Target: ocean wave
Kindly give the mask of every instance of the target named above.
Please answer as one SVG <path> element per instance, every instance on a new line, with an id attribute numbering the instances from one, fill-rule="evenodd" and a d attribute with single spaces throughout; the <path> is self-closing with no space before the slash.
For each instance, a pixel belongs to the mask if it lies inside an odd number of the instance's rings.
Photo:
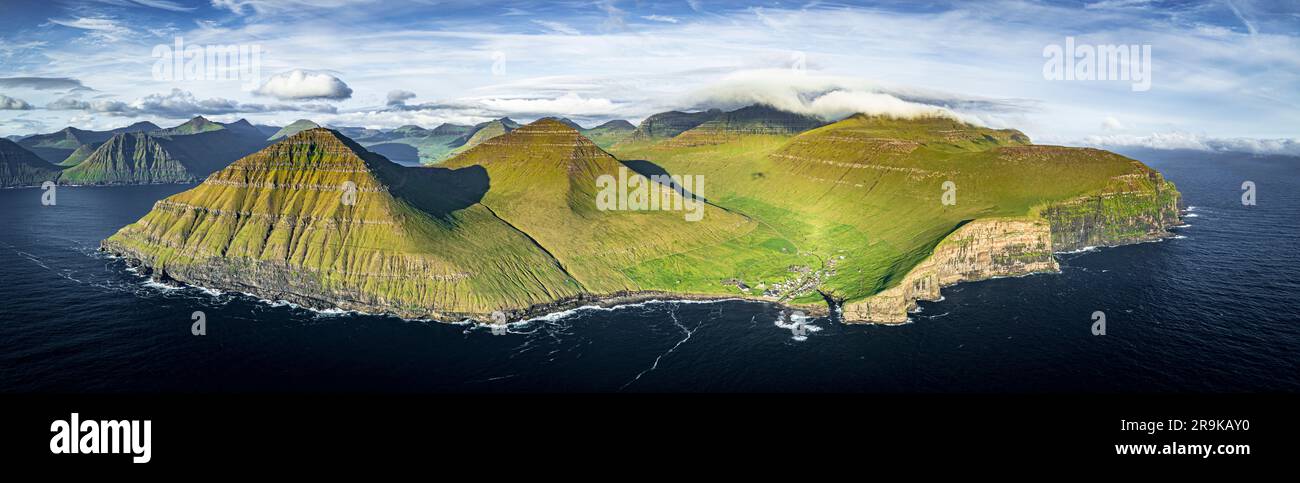
<path id="1" fill-rule="evenodd" d="M 792 321 L 786 322 L 783 316 L 779 316 L 775 321 L 775 325 L 780 328 L 791 331 L 793 340 L 800 342 L 808 340 L 807 334 L 821 331 L 822 327 L 807 322 L 812 317 L 791 315 Z"/>
<path id="2" fill-rule="evenodd" d="M 537 322 L 555 322 L 582 312 L 591 311 L 611 312 L 631 308 L 644 307 L 659 304 L 712 304 L 731 301 L 743 301 L 747 299 L 735 298 L 721 298 L 723 299 L 695 300 L 651 299 L 646 301 L 608 306 L 592 305 L 585 305 L 536 317 L 515 322 L 521 324 Z"/>
<path id="3" fill-rule="evenodd" d="M 1075 250 L 1065 251 L 1061 251 L 1055 252 L 1058 254 L 1074 254 L 1090 252 L 1098 250 L 1101 247 L 1095 246 L 1086 246 Z"/>

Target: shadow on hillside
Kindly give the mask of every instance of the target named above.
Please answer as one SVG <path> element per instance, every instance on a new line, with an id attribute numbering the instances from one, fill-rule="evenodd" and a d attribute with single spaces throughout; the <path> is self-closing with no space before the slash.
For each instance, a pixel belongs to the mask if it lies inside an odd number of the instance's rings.
<path id="1" fill-rule="evenodd" d="M 436 217 L 451 222 L 451 213 L 471 206 L 481 201 L 489 189 L 490 181 L 486 170 L 481 166 L 474 165 L 459 169 L 454 169 L 435 167 L 402 167 L 393 174 L 398 178 L 390 182 L 391 191 L 397 196 Z"/>
<path id="2" fill-rule="evenodd" d="M 672 176 L 667 170 L 652 162 L 645 160 L 620 160 L 623 164 L 636 173 L 649 178 L 653 176 Z M 666 185 L 678 192 L 678 194 L 684 197 L 693 197 L 706 203 L 710 202 L 706 197 L 700 196 L 696 197 L 695 194 L 690 192 L 680 185 L 671 184 Z"/>
<path id="3" fill-rule="evenodd" d="M 370 151 L 379 154 L 394 162 L 409 164 L 419 164 L 419 153 L 417 148 L 409 144 L 401 143 L 391 142 L 389 143 L 376 144 L 366 147 Z"/>

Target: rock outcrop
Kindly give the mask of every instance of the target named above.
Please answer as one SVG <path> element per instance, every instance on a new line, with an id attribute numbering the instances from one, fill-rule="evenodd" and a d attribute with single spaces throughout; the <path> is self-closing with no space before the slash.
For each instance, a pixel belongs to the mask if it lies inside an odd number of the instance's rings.
<path id="1" fill-rule="evenodd" d="M 1051 205 L 1042 211 L 1042 216 L 1051 222 L 1053 247 L 1058 252 L 1074 251 L 1090 247 L 1111 246 L 1148 241 L 1168 236 L 1168 229 L 1179 223 L 1180 197 L 1175 187 L 1156 171 L 1147 169 L 1143 172 L 1118 177 L 1102 192 Z"/>
<path id="2" fill-rule="evenodd" d="M 897 285 L 864 300 L 844 305 L 842 316 L 847 322 L 903 323 L 907 321 L 907 313 L 916 307 L 916 300 L 934 301 L 941 297 L 940 289 L 960 282 L 983 280 L 996 277 L 1018 276 L 1035 273 L 1060 271 L 1053 256 L 1051 227 L 1045 220 L 984 219 L 970 222 L 960 227 L 942 241 L 930 256 L 911 270 Z"/>

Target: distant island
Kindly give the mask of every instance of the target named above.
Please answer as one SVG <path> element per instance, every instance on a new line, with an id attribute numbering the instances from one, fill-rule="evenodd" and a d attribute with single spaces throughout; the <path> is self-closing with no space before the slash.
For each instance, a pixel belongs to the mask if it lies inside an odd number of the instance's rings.
<path id="1" fill-rule="evenodd" d="M 466 141 L 440 154 L 415 158 L 439 161 L 424 167 L 399 165 L 338 131 L 306 125 L 214 172 L 194 188 L 158 202 L 150 213 L 102 242 L 102 249 L 146 270 L 156 279 L 242 292 L 319 309 L 333 308 L 445 321 L 499 322 L 529 318 L 582 305 L 622 303 L 637 300 L 742 298 L 772 302 L 821 315 L 835 309 L 848 322 L 901 323 L 918 300 L 938 300 L 941 287 L 964 281 L 1060 270 L 1053 253 L 1160 239 L 1179 222 L 1180 195 L 1171 182 L 1139 161 L 1102 150 L 1035 145 L 1020 131 L 987 129 L 944 117 L 897 118 L 859 114 L 831 123 L 758 105 L 732 111 L 670 112 L 652 116 L 636 126 L 623 122 L 586 130 L 564 119 L 546 118 L 521 126 L 494 120 L 493 133 L 471 141 L 463 129 L 448 128 L 436 135 Z M 641 182 L 699 175 L 699 186 L 650 183 L 650 196 L 669 205 L 708 200 L 697 222 L 670 210 L 604 209 L 598 206 L 602 177 L 630 173 Z M 432 139 L 434 131 L 411 126 L 398 133 L 351 133 L 365 138 Z"/>

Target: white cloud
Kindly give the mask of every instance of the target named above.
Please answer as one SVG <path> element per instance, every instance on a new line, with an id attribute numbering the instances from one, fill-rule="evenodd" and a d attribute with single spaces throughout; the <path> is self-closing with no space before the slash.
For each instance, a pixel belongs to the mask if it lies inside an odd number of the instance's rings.
<path id="1" fill-rule="evenodd" d="M 377 0 L 211 0 L 211 5 L 215 8 L 228 10 L 238 15 L 253 14 L 279 14 L 345 7 L 355 5 L 373 3 Z"/>
<path id="2" fill-rule="evenodd" d="M 148 7 L 177 12 L 186 12 L 195 10 L 195 7 L 188 7 L 172 1 L 166 0 L 96 0 L 100 2 L 120 6 L 139 6 Z"/>
<path id="3" fill-rule="evenodd" d="M 298 100 L 323 99 L 340 100 L 350 98 L 353 91 L 341 80 L 329 74 L 298 69 L 274 75 L 259 88 L 252 92 L 257 95 L 273 97 L 282 100 Z"/>
<path id="4" fill-rule="evenodd" d="M 71 19 L 49 19 L 49 22 L 58 25 L 87 31 L 86 36 L 94 41 L 116 42 L 131 36 L 134 32 L 129 28 L 124 26 L 115 19 L 104 17 L 80 17 Z"/>
<path id="5" fill-rule="evenodd" d="M 476 103 L 489 110 L 505 113 L 513 113 L 520 116 L 535 117 L 554 115 L 577 116 L 590 116 L 609 115 L 615 113 L 619 108 L 611 99 L 597 98 L 584 98 L 572 92 L 556 98 L 498 98 L 476 99 Z"/>
<path id="6" fill-rule="evenodd" d="M 858 113 L 906 118 L 937 116 L 967 120 L 948 108 L 903 100 L 896 96 L 882 91 L 870 82 L 860 79 L 818 75 L 789 69 L 767 69 L 741 72 L 727 76 L 720 82 L 689 95 L 686 99 L 695 107 L 713 107 L 732 109 L 755 104 L 763 104 L 782 110 L 816 117 L 826 120 L 836 120 Z"/>
<path id="7" fill-rule="evenodd" d="M 579 35 L 582 33 L 575 28 L 574 28 L 564 23 L 556 21 L 537 20 L 533 20 L 533 22 L 551 32 L 567 35 Z"/>
<path id="8" fill-rule="evenodd" d="M 679 22 L 679 19 L 675 18 L 676 17 L 657 15 L 652 15 L 642 16 L 641 18 L 649 21 L 669 23 L 675 24 Z"/>
<path id="9" fill-rule="evenodd" d="M 0 110 L 32 110 L 32 105 L 24 100 L 10 97 L 0 94 Z"/>
<path id="10" fill-rule="evenodd" d="M 1118 119 L 1112 116 L 1107 116 L 1102 122 L 1101 127 L 1103 130 L 1110 131 L 1122 130 L 1126 128 Z"/>
<path id="11" fill-rule="evenodd" d="M 406 101 L 415 98 L 416 94 L 412 92 L 404 90 L 393 90 L 387 93 L 387 104 L 390 106 L 395 106 L 404 105 Z"/>
<path id="12" fill-rule="evenodd" d="M 1219 138 L 1182 132 L 1165 132 L 1146 135 L 1113 135 L 1087 136 L 1082 144 L 1106 148 L 1135 147 L 1164 150 L 1176 150 L 1180 149 L 1221 152 L 1238 152 L 1254 154 L 1275 154 L 1300 156 L 1300 140 L 1289 138 L 1261 139 L 1257 138 Z"/>
<path id="13" fill-rule="evenodd" d="M 156 116 L 166 118 L 186 118 L 198 115 L 217 115 L 274 112 L 301 112 L 334 113 L 338 110 L 327 104 L 251 104 L 229 99 L 217 98 L 199 99 L 190 92 L 179 89 L 173 89 L 167 94 L 151 94 L 129 102 L 113 100 L 102 100 L 82 101 L 68 96 L 47 104 L 46 109 L 53 110 L 75 110 L 119 116 L 135 117 L 142 116 Z"/>

